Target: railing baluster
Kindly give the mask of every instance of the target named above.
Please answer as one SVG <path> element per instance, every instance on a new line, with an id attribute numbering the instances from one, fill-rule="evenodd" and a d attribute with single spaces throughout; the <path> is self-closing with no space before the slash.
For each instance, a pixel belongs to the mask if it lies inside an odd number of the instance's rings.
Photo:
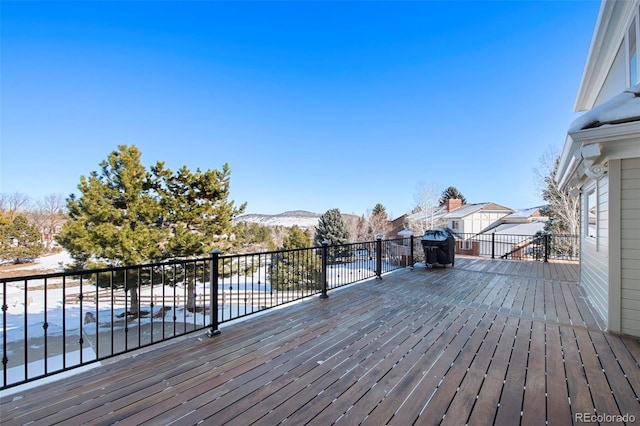
<path id="1" fill-rule="evenodd" d="M 24 334 L 25 338 L 24 340 L 25 344 L 24 351 L 24 375 L 25 381 L 29 379 L 28 372 L 28 345 L 25 343 L 28 342 L 28 304 L 29 306 L 28 299 L 28 280 L 25 279 L 24 284 Z"/>
<path id="2" fill-rule="evenodd" d="M 7 371 L 8 365 L 7 342 L 7 335 L 6 331 L 7 327 L 7 313 L 8 309 L 7 290 L 7 281 L 2 281 L 3 295 L 2 302 L 3 332 L 2 336 L 3 346 L 2 362 L 3 366 L 3 376 L 2 387 L 7 386 L 8 376 Z"/>
<path id="3" fill-rule="evenodd" d="M 43 308 L 44 306 L 43 315 L 43 325 L 42 325 L 44 332 L 43 341 L 44 345 L 43 350 L 43 367 L 44 375 L 47 375 L 48 369 L 48 329 L 49 325 L 48 322 L 47 287 L 47 278 L 44 278 L 43 283 L 44 293 Z"/>

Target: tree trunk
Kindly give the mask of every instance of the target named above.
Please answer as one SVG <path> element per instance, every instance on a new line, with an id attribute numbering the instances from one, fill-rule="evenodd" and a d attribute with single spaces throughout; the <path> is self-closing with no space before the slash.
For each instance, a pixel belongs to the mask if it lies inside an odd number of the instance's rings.
<path id="1" fill-rule="evenodd" d="M 196 301 L 195 286 L 194 284 L 190 279 L 187 285 L 187 310 L 191 312 L 194 312 L 196 307 Z"/>
<path id="2" fill-rule="evenodd" d="M 131 298 L 130 305 L 130 309 L 129 313 L 135 317 L 137 318 L 139 315 L 139 301 L 137 289 L 136 287 L 133 287 L 129 289 L 129 290 Z"/>

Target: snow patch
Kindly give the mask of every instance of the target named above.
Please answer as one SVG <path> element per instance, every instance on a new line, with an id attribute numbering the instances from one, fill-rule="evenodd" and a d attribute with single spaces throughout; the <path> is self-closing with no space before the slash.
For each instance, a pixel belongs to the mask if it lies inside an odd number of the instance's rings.
<path id="1" fill-rule="evenodd" d="M 605 125 L 620 124 L 625 122 L 636 121 L 640 121 L 640 83 L 633 86 L 621 93 L 613 97 L 609 100 L 593 108 L 572 122 L 568 133 L 598 127 Z"/>

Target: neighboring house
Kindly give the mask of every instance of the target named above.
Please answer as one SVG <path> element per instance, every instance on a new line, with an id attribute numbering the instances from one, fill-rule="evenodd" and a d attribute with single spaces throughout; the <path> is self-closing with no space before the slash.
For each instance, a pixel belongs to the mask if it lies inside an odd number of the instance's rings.
<path id="1" fill-rule="evenodd" d="M 530 237 L 544 231 L 545 225 L 549 218 L 541 215 L 542 207 L 535 207 L 528 209 L 520 210 L 503 217 L 492 225 L 482 231 L 475 239 L 482 244 L 486 244 L 486 247 L 481 247 L 481 252 L 486 253 L 491 251 L 490 245 L 493 244 L 493 249 L 496 258 L 508 254 L 510 259 L 518 259 L 531 258 L 529 251 L 532 239 Z"/>
<path id="2" fill-rule="evenodd" d="M 640 337 L 640 87 L 639 83 L 640 0 L 605 1 L 601 5 L 575 106 L 575 111 L 588 111 L 571 124 L 560 160 L 556 179 L 560 187 L 581 196 L 581 246 L 580 281 L 593 305 L 606 321 L 608 330 Z"/>
<path id="3" fill-rule="evenodd" d="M 453 232 L 456 238 L 456 253 L 460 254 L 476 256 L 482 253 L 491 253 L 493 248 L 493 252 L 498 256 L 511 252 L 523 241 L 527 242 L 531 240 L 531 236 L 544 229 L 545 221 L 549 218 L 540 216 L 540 207 L 517 211 L 494 203 L 462 204 L 461 200 L 452 199 L 432 216 L 427 218 L 421 213 L 403 216 L 393 221 L 392 235 L 407 237 L 407 230 L 412 230 L 414 236 L 422 237 L 424 231 L 430 227 L 425 223 L 434 224 L 433 228 L 448 228 Z M 495 236 L 490 235 L 495 232 Z"/>
<path id="4" fill-rule="evenodd" d="M 514 210 L 505 207 L 494 203 L 481 203 L 477 204 L 466 204 L 456 208 L 449 209 L 449 212 L 442 216 L 442 220 L 446 226 L 457 234 L 465 236 L 469 234 L 475 235 L 480 233 L 506 216 L 514 213 Z"/>
<path id="5" fill-rule="evenodd" d="M 397 235 L 401 231 L 407 229 L 413 230 L 413 236 L 422 236 L 427 229 L 438 228 L 447 228 L 464 238 L 466 234 L 479 234 L 484 230 L 499 223 L 501 219 L 508 215 L 513 214 L 514 210 L 492 203 L 464 204 L 458 199 L 451 199 L 443 206 L 437 209 L 433 214 L 428 217 L 419 212 L 409 215 L 404 215 L 392 221 L 390 235 Z"/>

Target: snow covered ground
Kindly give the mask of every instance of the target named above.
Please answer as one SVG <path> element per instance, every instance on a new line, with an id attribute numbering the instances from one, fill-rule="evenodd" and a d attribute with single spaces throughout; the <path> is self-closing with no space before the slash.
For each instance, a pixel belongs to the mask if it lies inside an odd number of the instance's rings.
<path id="1" fill-rule="evenodd" d="M 61 251 L 61 252 L 49 255 L 38 257 L 34 262 L 14 267 L 13 270 L 24 270 L 35 271 L 32 273 L 37 274 L 39 270 L 58 270 L 62 271 L 65 266 L 73 262 L 73 261 L 70 255 L 67 251 Z"/>

